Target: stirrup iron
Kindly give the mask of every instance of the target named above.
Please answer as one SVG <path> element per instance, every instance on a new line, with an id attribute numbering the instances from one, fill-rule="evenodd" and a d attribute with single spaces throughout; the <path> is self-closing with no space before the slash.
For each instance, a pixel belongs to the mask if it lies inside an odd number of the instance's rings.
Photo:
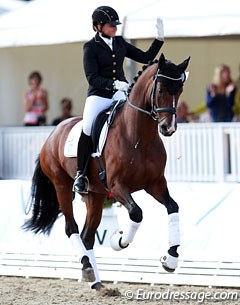
<path id="1" fill-rule="evenodd" d="M 76 175 L 72 190 L 72 191 L 81 195 L 82 194 L 88 194 L 89 190 L 89 180 L 87 176 L 86 176 L 82 173 L 77 173 L 77 175 Z M 79 179 L 83 179 L 84 181 L 84 189 L 80 191 L 77 190 L 75 186 L 76 186 L 76 180 Z"/>

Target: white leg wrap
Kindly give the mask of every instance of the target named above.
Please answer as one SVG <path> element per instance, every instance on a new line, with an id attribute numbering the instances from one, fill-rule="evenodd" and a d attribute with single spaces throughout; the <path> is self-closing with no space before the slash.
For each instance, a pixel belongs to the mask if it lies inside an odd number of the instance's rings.
<path id="1" fill-rule="evenodd" d="M 132 242 L 137 231 L 141 223 L 141 222 L 138 223 L 133 221 L 130 219 L 129 219 L 127 227 L 126 225 L 126 230 L 123 231 L 121 243 L 122 246 L 125 246 Z"/>
<path id="2" fill-rule="evenodd" d="M 96 283 L 99 282 L 101 282 L 98 271 L 97 267 L 96 260 L 94 253 L 94 251 L 92 248 L 91 250 L 87 250 L 87 256 L 88 256 L 93 269 L 94 270 L 95 280 L 96 281 L 92 282 L 89 283 L 90 287 Z"/>
<path id="3" fill-rule="evenodd" d="M 165 256 L 161 257 L 160 262 L 161 260 L 162 265 L 167 268 L 171 270 L 167 270 L 168 272 L 172 272 L 177 268 L 178 262 L 178 258 L 176 257 L 171 256 L 170 254 L 166 254 Z"/>
<path id="4" fill-rule="evenodd" d="M 178 245 L 180 245 L 180 237 L 179 220 L 179 213 L 171 213 L 173 214 L 169 214 L 168 217 L 169 223 L 168 221 L 169 235 L 169 245 L 170 247 Z"/>
<path id="5" fill-rule="evenodd" d="M 114 232 L 113 233 L 110 238 L 110 244 L 113 250 L 118 251 L 119 251 L 127 247 L 128 245 L 128 244 L 124 246 L 123 245 L 119 243 L 122 237 L 122 231 L 117 230 Z"/>
<path id="6" fill-rule="evenodd" d="M 86 256 L 88 255 L 85 246 L 84 246 L 79 234 L 75 233 L 73 233 L 70 237 L 71 242 L 74 248 L 77 252 L 77 254 L 79 255 L 79 259 L 81 262 L 82 257 L 86 255 Z"/>

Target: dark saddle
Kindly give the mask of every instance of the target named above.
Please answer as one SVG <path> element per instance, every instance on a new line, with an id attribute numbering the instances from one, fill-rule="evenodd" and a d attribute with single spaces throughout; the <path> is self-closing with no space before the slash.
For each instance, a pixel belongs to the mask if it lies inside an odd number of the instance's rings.
<path id="1" fill-rule="evenodd" d="M 113 122 L 115 117 L 119 110 L 124 105 L 125 101 L 126 100 L 120 100 L 116 101 L 112 101 L 114 102 L 107 108 L 100 112 L 93 123 L 91 134 L 92 141 L 93 145 L 93 151 L 95 152 L 97 149 L 98 144 L 100 135 L 105 122 L 107 122 L 108 128 L 112 125 Z"/>

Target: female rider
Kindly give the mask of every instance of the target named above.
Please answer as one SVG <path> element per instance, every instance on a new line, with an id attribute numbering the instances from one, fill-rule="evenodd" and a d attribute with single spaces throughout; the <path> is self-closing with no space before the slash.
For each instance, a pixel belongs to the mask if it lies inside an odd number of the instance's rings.
<path id="1" fill-rule="evenodd" d="M 91 152 L 91 130 L 93 122 L 99 113 L 106 108 L 110 106 L 113 100 L 125 99 L 124 91 L 128 91 L 129 85 L 124 74 L 123 66 L 124 58 L 126 57 L 138 62 L 145 64 L 154 59 L 162 46 L 164 42 L 164 37 L 163 24 L 160 18 L 157 19 L 157 36 L 152 43 L 147 51 L 143 51 L 130 44 L 121 36 L 116 36 L 117 29 L 117 25 L 121 24 L 117 12 L 112 8 L 108 6 L 101 6 L 94 10 L 92 16 L 93 28 L 96 33 L 95 37 L 85 44 L 83 50 L 83 62 L 85 74 L 89 85 L 88 92 L 83 114 L 83 129 L 78 143 L 77 172 L 73 188 L 74 192 L 82 193 L 86 192 L 85 187 L 86 171 L 87 165 Z"/>

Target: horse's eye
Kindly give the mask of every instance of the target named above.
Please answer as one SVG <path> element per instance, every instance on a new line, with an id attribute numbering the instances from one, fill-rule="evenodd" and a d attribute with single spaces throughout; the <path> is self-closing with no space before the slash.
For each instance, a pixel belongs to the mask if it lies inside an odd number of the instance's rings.
<path id="1" fill-rule="evenodd" d="M 161 87 L 159 90 L 159 95 L 162 96 L 163 94 L 163 89 Z"/>

